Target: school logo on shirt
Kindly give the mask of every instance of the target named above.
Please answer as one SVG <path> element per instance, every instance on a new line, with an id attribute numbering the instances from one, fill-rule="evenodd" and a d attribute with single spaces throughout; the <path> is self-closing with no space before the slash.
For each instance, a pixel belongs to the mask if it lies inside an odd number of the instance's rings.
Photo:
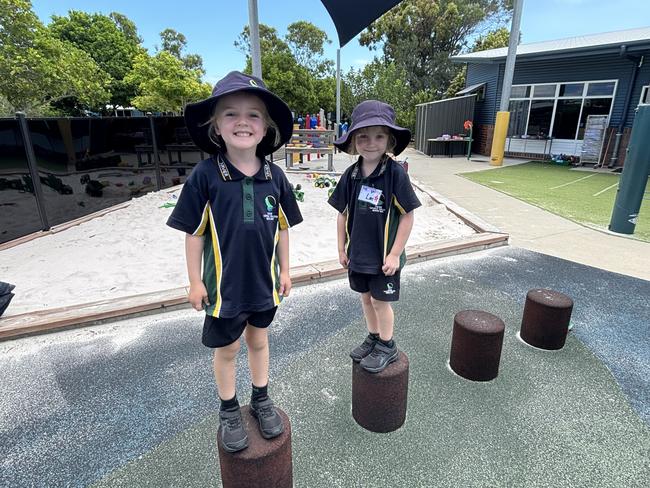
<path id="1" fill-rule="evenodd" d="M 271 221 L 276 220 L 279 216 L 272 214 L 277 204 L 276 198 L 272 195 L 265 196 L 264 202 L 266 206 L 267 211 L 264 215 L 264 217 L 267 221 Z"/>

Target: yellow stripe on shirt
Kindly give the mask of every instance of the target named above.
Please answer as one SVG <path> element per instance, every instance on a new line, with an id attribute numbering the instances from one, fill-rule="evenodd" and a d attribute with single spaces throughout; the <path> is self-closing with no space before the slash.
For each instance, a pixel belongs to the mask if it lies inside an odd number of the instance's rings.
<path id="1" fill-rule="evenodd" d="M 394 194 L 393 196 L 393 201 L 396 206 L 401 214 L 403 215 L 407 213 L 404 209 L 400 204 Z"/>
<path id="2" fill-rule="evenodd" d="M 279 305 L 281 301 L 278 292 L 277 287 L 276 264 L 277 248 L 279 240 L 279 236 L 280 224 L 276 225 L 276 230 L 274 239 L 273 254 L 271 260 L 270 270 L 271 274 L 272 284 L 273 297 L 274 305 Z"/>
<path id="3" fill-rule="evenodd" d="M 284 230 L 289 228 L 289 226 L 288 221 L 284 212 L 281 205 L 278 205 L 278 217 L 280 228 L 280 230 Z"/>
<path id="4" fill-rule="evenodd" d="M 222 259 L 218 236 L 216 230 L 216 224 L 210 207 L 208 207 L 209 215 L 209 219 L 211 227 L 211 236 L 212 240 L 216 278 L 216 301 L 214 310 L 212 315 L 215 317 L 220 317 L 220 310 L 222 303 L 221 289 L 222 269 Z"/>
<path id="5" fill-rule="evenodd" d="M 209 211 L 209 202 L 207 202 L 202 213 L 202 216 L 201 221 L 199 225 L 192 235 L 199 236 L 203 235 L 209 219 L 208 213 Z"/>

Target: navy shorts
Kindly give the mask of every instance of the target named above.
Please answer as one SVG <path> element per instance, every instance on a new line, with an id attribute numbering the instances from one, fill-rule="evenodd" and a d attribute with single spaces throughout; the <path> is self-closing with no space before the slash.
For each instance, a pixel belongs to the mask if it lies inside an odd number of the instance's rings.
<path id="1" fill-rule="evenodd" d="M 386 276 L 382 273 L 376 274 L 371 274 L 359 273 L 348 269 L 349 284 L 352 290 L 361 293 L 365 293 L 369 292 L 374 299 L 380 301 L 393 302 L 399 300 L 400 282 L 400 271 L 396 272 L 393 276 Z"/>
<path id="2" fill-rule="evenodd" d="M 247 324 L 257 328 L 267 328 L 273 320 L 278 307 L 273 308 L 265 311 L 255 312 L 244 312 L 232 318 L 219 318 L 208 315 L 205 318 L 202 337 L 202 343 L 206 346 L 212 348 L 223 347 L 233 343 L 240 338 Z"/>

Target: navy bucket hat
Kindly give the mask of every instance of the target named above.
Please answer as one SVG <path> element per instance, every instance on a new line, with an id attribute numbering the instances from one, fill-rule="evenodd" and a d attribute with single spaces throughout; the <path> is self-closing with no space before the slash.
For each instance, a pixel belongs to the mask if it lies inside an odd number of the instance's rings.
<path id="1" fill-rule="evenodd" d="M 396 140 L 396 144 L 392 154 L 398 155 L 406 148 L 410 141 L 411 135 L 410 130 L 399 126 L 395 124 L 395 111 L 391 106 L 383 102 L 375 100 L 367 100 L 358 104 L 354 109 L 352 113 L 352 124 L 346 134 L 333 143 L 335 146 L 344 152 L 349 153 L 352 140 L 351 136 L 354 131 L 365 127 L 376 126 L 383 126 L 388 128 L 393 134 Z"/>
<path id="2" fill-rule="evenodd" d="M 264 102 L 270 117 L 278 127 L 280 134 L 279 142 L 275 144 L 275 130 L 269 127 L 265 136 L 259 144 L 257 153 L 265 156 L 277 150 L 291 138 L 293 129 L 293 119 L 291 111 L 284 101 L 267 89 L 262 79 L 236 71 L 232 71 L 215 84 L 211 96 L 205 100 L 187 105 L 184 111 L 185 122 L 191 138 L 198 147 L 209 154 L 215 154 L 221 150 L 209 136 L 210 126 L 209 122 L 214 112 L 214 108 L 221 97 L 238 92 L 246 92 L 256 95 Z"/>

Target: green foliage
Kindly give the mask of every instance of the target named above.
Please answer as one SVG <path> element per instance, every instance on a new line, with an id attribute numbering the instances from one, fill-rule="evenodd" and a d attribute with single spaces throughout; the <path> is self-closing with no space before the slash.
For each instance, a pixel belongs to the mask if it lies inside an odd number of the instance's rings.
<path id="1" fill-rule="evenodd" d="M 135 94 L 135 87 L 126 83 L 124 79 L 131 69 L 134 57 L 145 50 L 139 45 L 139 38 L 134 24 L 123 15 L 114 13 L 109 16 L 97 13 L 91 14 L 85 12 L 70 10 L 67 16 L 53 16 L 52 21 L 48 28 L 52 35 L 60 40 L 71 44 L 89 55 L 99 66 L 102 70 L 110 75 L 112 79 L 110 87 L 111 96 L 110 103 L 118 105 L 128 105 L 130 100 Z"/>
<path id="2" fill-rule="evenodd" d="M 276 29 L 260 22 L 259 26 L 260 48 L 262 55 L 273 53 L 286 53 L 290 52 L 288 45 L 278 36 Z M 247 63 L 250 58 L 251 49 L 250 42 L 250 30 L 247 24 L 243 29 L 243 30 L 235 41 L 234 46 L 241 52 L 246 55 Z"/>
<path id="3" fill-rule="evenodd" d="M 510 2 L 503 0 L 442 0 L 434 2 L 427 0 L 404 0 L 372 24 L 361 34 L 360 43 L 371 48 L 381 47 L 383 51 L 383 59 L 388 63 L 393 62 L 405 75 L 408 86 L 415 91 L 428 90 L 437 98 L 441 97 L 457 72 L 448 57 L 457 54 L 467 45 L 468 40 L 479 28 L 502 23 L 507 14 Z"/>
<path id="4" fill-rule="evenodd" d="M 163 50 L 158 52 L 155 56 L 150 56 L 146 53 L 142 53 L 136 56 L 132 70 L 124 80 L 138 87 L 138 95 L 131 100 L 132 105 L 143 111 L 180 113 L 186 104 L 206 98 L 211 94 L 211 88 L 208 84 L 201 81 L 199 71 L 187 70 L 182 61 L 167 51 Z"/>
<path id="5" fill-rule="evenodd" d="M 159 34 L 162 42 L 161 49 L 168 52 L 178 59 L 182 61 L 184 66 L 189 70 L 195 70 L 199 72 L 201 76 L 206 73 L 205 72 L 201 55 L 195 54 L 191 54 L 183 55 L 182 53 L 186 47 L 187 41 L 186 37 L 181 33 L 169 28 L 167 28 Z"/>
<path id="6" fill-rule="evenodd" d="M 287 52 L 267 52 L 262 54 L 262 76 L 268 88 L 283 99 L 293 111 L 314 111 L 318 103 L 314 88 L 314 83 L 311 75 L 304 67 L 299 66 L 292 54 Z M 251 59 L 248 58 L 245 73 L 252 73 Z"/>
<path id="7" fill-rule="evenodd" d="M 311 23 L 306 21 L 298 21 L 291 24 L 287 27 L 287 34 L 284 40 L 289 47 L 298 63 L 309 70 L 315 77 L 321 77 L 333 74 L 334 65 L 333 61 L 324 59 L 324 45 L 332 43 L 325 32 Z"/>
<path id="8" fill-rule="evenodd" d="M 53 36 L 42 24 L 33 12 L 29 0 L 0 0 L 0 93 L 5 101 L 1 104 L 4 116 L 20 110 L 32 115 L 50 114 L 54 112 L 51 103 L 68 98 L 75 98 L 81 104 L 88 107 L 96 107 L 108 101 L 109 94 L 106 88 L 111 80 L 110 76 L 100 68 L 88 54 L 72 45 Z"/>

